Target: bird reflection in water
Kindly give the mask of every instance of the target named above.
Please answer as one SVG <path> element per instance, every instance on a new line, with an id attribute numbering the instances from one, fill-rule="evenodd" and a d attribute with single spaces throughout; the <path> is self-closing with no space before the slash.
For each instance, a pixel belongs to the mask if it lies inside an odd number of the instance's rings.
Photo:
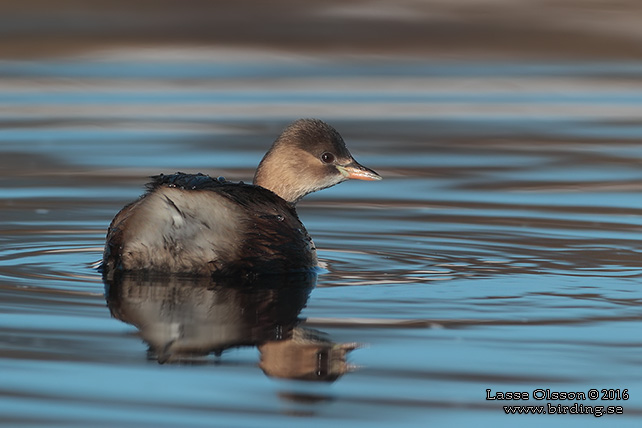
<path id="1" fill-rule="evenodd" d="M 254 278 L 217 278 L 131 273 L 125 273 L 105 280 L 105 295 L 109 309 L 114 317 L 137 328 L 142 338 L 149 346 L 148 357 L 162 363 L 197 361 L 212 353 L 219 356 L 227 349 L 245 346 L 257 346 L 261 354 L 260 367 L 266 375 L 273 377 L 306 380 L 333 381 L 350 370 L 346 360 L 348 352 L 356 348 L 355 344 L 334 344 L 324 333 L 303 327 L 299 315 L 316 283 L 317 273 L 303 273 L 283 275 L 267 275 Z"/>

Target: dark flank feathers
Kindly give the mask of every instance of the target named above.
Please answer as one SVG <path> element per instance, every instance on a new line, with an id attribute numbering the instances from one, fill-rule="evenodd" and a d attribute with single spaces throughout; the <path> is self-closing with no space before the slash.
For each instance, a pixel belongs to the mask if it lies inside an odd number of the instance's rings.
<path id="1" fill-rule="evenodd" d="M 221 178 L 215 179 L 203 174 L 192 174 L 177 173 L 170 175 L 158 175 L 148 186 L 154 189 L 160 186 L 178 187 L 184 190 L 210 190 L 222 195 L 242 207 L 247 215 L 243 225 L 241 238 L 243 243 L 241 250 L 243 260 L 229 261 L 217 267 L 214 273 L 227 274 L 233 273 L 298 271 L 312 268 L 317 265 L 316 252 L 312 240 L 300 220 L 293 206 L 269 190 L 258 186 L 242 183 L 235 183 Z"/>
<path id="2" fill-rule="evenodd" d="M 127 218 L 136 205 L 155 192 L 164 187 L 175 188 L 188 192 L 213 192 L 228 199 L 239 207 L 239 215 L 236 219 L 222 218 L 219 221 L 238 221 L 238 240 L 241 246 L 240 251 L 244 256 L 240 259 L 226 259 L 225 254 L 219 260 L 208 260 L 205 264 L 209 266 L 210 274 L 215 275 L 283 272 L 309 270 L 317 265 L 316 252 L 314 245 L 293 206 L 269 190 L 259 186 L 228 181 L 221 177 L 213 178 L 204 174 L 187 174 L 178 172 L 170 175 L 161 174 L 150 178 L 154 180 L 146 185 L 147 192 L 137 201 L 125 207 L 114 220 L 110 226 L 103 265 L 103 270 L 118 270 L 123 268 L 120 260 L 123 244 L 123 231 L 127 225 L 119 225 L 121 218 Z M 168 201 L 180 215 L 185 216 L 172 202 Z M 161 266 L 154 270 L 162 270 Z"/>

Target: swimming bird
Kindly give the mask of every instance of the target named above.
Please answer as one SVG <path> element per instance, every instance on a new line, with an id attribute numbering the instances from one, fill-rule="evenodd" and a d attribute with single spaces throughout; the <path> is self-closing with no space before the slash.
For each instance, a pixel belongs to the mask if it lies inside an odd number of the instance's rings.
<path id="1" fill-rule="evenodd" d="M 382 179 L 375 171 L 359 164 L 349 152 L 341 135 L 330 125 L 318 119 L 300 119 L 287 127 L 275 141 L 258 166 L 252 184 L 236 183 L 202 174 L 188 174 L 180 173 L 154 176 L 145 193 L 137 200 L 127 205 L 115 216 L 108 229 L 102 264 L 103 275 L 109 277 L 118 272 L 140 271 L 203 275 L 217 275 L 263 273 L 283 273 L 313 269 L 318 265 L 316 248 L 295 210 L 296 203 L 307 194 L 333 186 L 348 179 L 377 180 Z"/>

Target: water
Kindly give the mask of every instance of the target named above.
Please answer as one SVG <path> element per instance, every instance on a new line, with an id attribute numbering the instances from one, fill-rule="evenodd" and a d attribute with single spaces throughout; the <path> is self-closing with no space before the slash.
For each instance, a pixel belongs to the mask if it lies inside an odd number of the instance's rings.
<path id="1" fill-rule="evenodd" d="M 635 62 L 523 62 L 383 60 L 349 58 L 239 55 L 227 60 L 214 53 L 133 50 L 101 52 L 89 57 L 0 62 L 0 374 L 0 421 L 9 426 L 235 427 L 264 426 L 482 426 L 637 426 L 642 412 L 640 254 L 642 250 L 642 146 L 642 64 Z M 247 293 L 226 285 L 135 282 L 105 286 L 95 269 L 109 221 L 124 204 L 139 196 L 148 175 L 178 171 L 203 172 L 249 181 L 258 161 L 283 126 L 298 117 L 322 117 L 340 130 L 357 160 L 385 177 L 381 182 L 348 182 L 305 198 L 297 211 L 316 243 L 325 268 L 310 293 L 309 284 Z M 623 415 L 506 415 L 499 400 L 487 400 L 487 391 L 580 391 L 605 388 L 628 392 L 629 400 L 528 400 L 528 404 L 622 406 Z M 222 355 L 181 355 L 180 346 L 209 350 L 227 348 Z M 280 340 L 281 327 L 306 339 L 289 345 Z M 320 357 L 333 376 L 316 376 Z M 293 358 L 289 371 L 278 370 L 283 358 Z M 240 313 L 248 306 L 260 321 Z M 193 342 L 174 342 L 181 332 Z"/>

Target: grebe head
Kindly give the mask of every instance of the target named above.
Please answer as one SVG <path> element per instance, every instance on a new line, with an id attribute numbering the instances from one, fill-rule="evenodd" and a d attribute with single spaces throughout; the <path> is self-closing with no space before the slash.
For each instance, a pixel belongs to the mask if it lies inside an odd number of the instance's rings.
<path id="1" fill-rule="evenodd" d="M 333 186 L 348 179 L 373 180 L 382 179 L 376 172 L 359 164 L 348 151 L 342 137 L 334 128 L 322 121 L 314 119 L 300 119 L 287 127 L 277 139 L 259 164 L 254 179 L 254 184 L 269 189 L 285 200 L 293 204 L 309 193 Z"/>

